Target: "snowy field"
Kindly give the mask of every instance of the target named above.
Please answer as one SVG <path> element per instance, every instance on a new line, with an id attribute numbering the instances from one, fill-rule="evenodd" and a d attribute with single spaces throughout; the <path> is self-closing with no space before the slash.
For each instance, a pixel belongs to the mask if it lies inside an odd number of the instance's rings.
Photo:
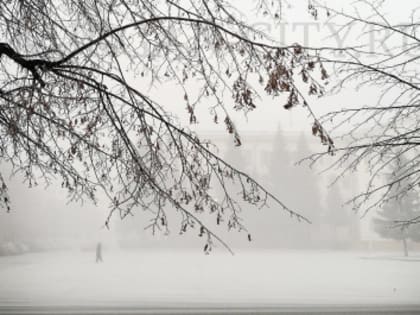
<path id="1" fill-rule="evenodd" d="M 116 251 L 104 251 L 104 263 L 95 265 L 93 252 L 52 252 L 0 258 L 0 307 L 26 306 L 58 306 L 62 305 L 93 306 L 179 307 L 213 306 L 217 307 L 238 306 L 308 306 L 315 305 L 334 306 L 341 305 L 390 306 L 414 306 L 420 304 L 420 255 L 407 259 L 389 254 L 372 256 L 366 254 L 300 251 L 278 252 L 237 252 L 235 256 L 218 252 L 205 257 L 199 250 L 190 252 Z"/>

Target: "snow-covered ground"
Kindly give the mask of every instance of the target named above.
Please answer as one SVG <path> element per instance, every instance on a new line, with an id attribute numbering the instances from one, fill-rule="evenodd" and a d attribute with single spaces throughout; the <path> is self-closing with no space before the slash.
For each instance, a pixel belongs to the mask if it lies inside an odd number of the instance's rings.
<path id="1" fill-rule="evenodd" d="M 0 258 L 0 305 L 127 305 L 148 306 L 177 305 L 181 306 L 196 305 L 305 305 L 407 305 L 420 304 L 420 256 L 405 259 L 390 255 L 372 255 L 349 253 L 297 251 L 277 252 L 238 252 L 234 255 L 217 253 L 207 256 L 198 251 L 187 252 L 119 251 L 104 251 L 104 264 L 95 264 L 93 252 L 52 252 Z"/>

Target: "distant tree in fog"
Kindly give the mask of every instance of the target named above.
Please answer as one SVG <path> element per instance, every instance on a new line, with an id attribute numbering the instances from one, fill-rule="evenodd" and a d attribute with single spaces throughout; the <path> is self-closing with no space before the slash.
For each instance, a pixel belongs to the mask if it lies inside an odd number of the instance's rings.
<path id="1" fill-rule="evenodd" d="M 411 240 L 416 242 L 420 242 L 420 225 L 405 224 L 414 218 L 420 216 L 420 201 L 418 188 L 407 191 L 404 195 L 399 194 L 398 190 L 400 185 L 404 185 L 404 183 L 397 182 L 395 185 L 390 188 L 389 196 L 393 196 L 393 199 L 382 207 L 378 212 L 378 216 L 373 219 L 373 228 L 381 237 L 395 240 L 402 241 L 405 256 L 408 256 L 408 250 L 407 241 Z M 406 163 L 407 161 L 402 160 L 394 165 L 395 169 L 389 177 L 390 182 L 395 181 L 395 178 L 398 178 L 400 169 L 399 163 Z"/>
<path id="2" fill-rule="evenodd" d="M 287 200 L 293 193 L 294 188 L 291 182 L 293 171 L 293 161 L 291 149 L 291 141 L 286 137 L 281 125 L 278 125 L 277 130 L 274 136 L 270 153 L 266 156 L 267 164 L 267 172 L 264 180 L 272 192 L 277 196 L 281 196 L 280 198 L 286 199 L 288 204 L 290 204 L 291 200 Z M 280 218 L 275 222 L 270 222 L 266 224 L 275 231 L 272 238 L 276 246 L 289 245 L 293 242 L 294 225 L 287 221 Z"/>
<path id="3" fill-rule="evenodd" d="M 106 225 L 115 213 L 122 218 L 132 214 L 134 207 L 151 212 L 150 229 L 169 231 L 167 211 L 177 212 L 180 217 L 179 231 L 186 231 L 195 226 L 205 238 L 205 251 L 211 250 L 214 239 L 224 242 L 202 222 L 206 214 L 216 218 L 223 215 L 225 224 L 240 229 L 238 199 L 261 208 L 270 199 L 293 216 L 303 220 L 307 220 L 289 208 L 252 178 L 215 154 L 212 145 L 181 125 L 171 113 L 172 108 L 180 106 L 185 108 L 191 124 L 198 123 L 196 108 L 210 103 L 210 113 L 214 122 L 223 124 L 237 146 L 241 145 L 241 138 L 229 112 L 230 108 L 248 114 L 258 105 L 257 96 L 258 89 L 272 96 L 285 95 L 285 109 L 301 105 L 309 108 L 308 94 L 318 96 L 323 94 L 327 73 L 317 51 L 297 44 L 281 46 L 251 26 L 226 2 L 221 0 L 157 1 L 87 0 L 46 0 L 32 1 L 10 0 L 0 3 L 0 162 L 12 165 L 14 174 L 21 174 L 29 186 L 59 181 L 71 200 L 97 199 L 102 193 L 111 202 L 111 209 Z M 277 22 L 281 15 L 281 1 L 262 0 L 257 7 L 267 21 Z M 159 87 L 161 94 L 171 94 L 171 100 L 165 104 L 156 102 L 149 93 L 150 86 Z M 0 180 L 1 205 L 9 209 L 9 200 L 6 195 L 6 183 Z M 238 184 L 242 193 L 237 195 L 225 188 L 232 180 Z M 320 138 L 332 150 L 332 141 L 319 125 Z M 217 200 L 214 196 L 215 186 L 223 190 L 224 198 Z"/>
<path id="4" fill-rule="evenodd" d="M 2 176 L 2 174 L 0 174 L 0 208 L 4 208 L 8 210 L 6 211 L 10 211 L 10 202 L 8 194 L 8 189 L 6 184 Z"/>
<path id="5" fill-rule="evenodd" d="M 309 226 L 301 225 L 286 221 L 278 222 L 273 222 L 273 224 L 278 226 L 278 235 L 281 239 L 278 243 L 290 247 L 312 247 L 316 241 L 314 236 L 318 234 L 321 212 L 321 195 L 319 186 L 320 182 L 318 177 L 313 170 L 300 166 L 296 164 L 301 158 L 307 156 L 311 151 L 305 134 L 300 134 L 297 140 L 293 137 L 287 137 L 279 125 L 276 135 L 272 144 L 272 152 L 269 158 L 270 162 L 266 180 L 271 186 L 271 190 L 284 199 L 290 205 L 299 209 L 304 216 L 310 220 L 312 224 Z"/>
<path id="6" fill-rule="evenodd" d="M 336 184 L 331 186 L 328 190 L 326 201 L 326 215 L 327 219 L 332 225 L 336 226 L 345 225 L 347 222 L 347 215 L 343 207 L 344 200 L 341 191 L 340 185 Z"/>
<path id="7" fill-rule="evenodd" d="M 296 228 L 300 235 L 300 237 L 298 237 L 305 246 L 309 246 L 316 241 L 319 231 L 322 212 L 322 206 L 321 204 L 322 196 L 320 192 L 320 179 L 313 169 L 306 168 L 296 164 L 300 160 L 311 153 L 311 150 L 308 143 L 308 138 L 303 131 L 300 135 L 292 158 L 295 163 L 292 169 L 291 184 L 294 188 L 292 196 L 292 204 L 299 208 L 304 216 L 310 219 L 313 225 L 309 228 L 305 229 L 301 225 Z"/>
<path id="8" fill-rule="evenodd" d="M 319 178 L 314 171 L 315 170 L 299 167 L 299 164 L 294 166 L 292 178 L 296 186 L 296 192 L 294 198 L 296 198 L 298 205 L 300 204 L 307 210 L 303 210 L 306 215 L 311 217 L 316 221 L 319 219 L 321 206 L 321 198 L 319 187 Z M 297 162 L 306 156 L 310 155 L 311 151 L 308 142 L 307 136 L 302 132 L 299 138 L 294 154 L 294 158 L 293 160 Z"/>
<path id="9" fill-rule="evenodd" d="M 343 195 L 341 190 L 341 186 L 337 183 L 335 183 L 328 189 L 326 198 L 324 214 L 323 219 L 330 229 L 331 230 L 330 241 L 332 241 L 334 245 L 342 246 L 344 241 L 350 239 L 349 235 L 340 235 L 340 231 L 350 234 L 350 228 L 352 221 L 348 212 L 348 210 L 344 205 L 345 200 L 343 199 Z"/>
<path id="10" fill-rule="evenodd" d="M 280 125 L 279 125 L 273 139 L 272 147 L 270 152 L 266 158 L 267 162 L 267 168 L 268 172 L 266 174 L 267 179 L 266 180 L 272 191 L 278 196 L 282 195 L 286 195 L 289 191 L 290 183 L 290 176 L 292 172 L 293 161 L 290 153 L 290 145 L 289 147 L 290 140 L 286 138 L 282 129 Z"/>

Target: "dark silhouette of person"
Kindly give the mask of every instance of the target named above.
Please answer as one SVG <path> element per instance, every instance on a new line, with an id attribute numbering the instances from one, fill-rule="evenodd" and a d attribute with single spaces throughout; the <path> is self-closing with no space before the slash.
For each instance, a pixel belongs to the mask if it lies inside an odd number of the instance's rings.
<path id="1" fill-rule="evenodd" d="M 96 247 L 96 263 L 101 262 L 103 262 L 102 253 L 102 244 L 99 242 Z"/>

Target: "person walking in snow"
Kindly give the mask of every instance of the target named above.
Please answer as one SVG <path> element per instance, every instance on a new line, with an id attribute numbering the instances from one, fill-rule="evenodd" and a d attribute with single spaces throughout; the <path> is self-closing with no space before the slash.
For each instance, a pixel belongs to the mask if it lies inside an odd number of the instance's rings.
<path id="1" fill-rule="evenodd" d="M 102 244 L 99 242 L 96 247 L 96 263 L 101 262 L 103 262 L 102 253 Z"/>

